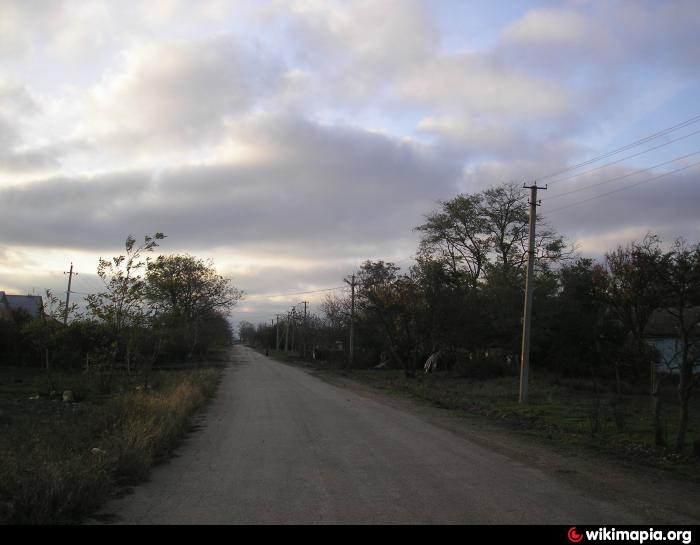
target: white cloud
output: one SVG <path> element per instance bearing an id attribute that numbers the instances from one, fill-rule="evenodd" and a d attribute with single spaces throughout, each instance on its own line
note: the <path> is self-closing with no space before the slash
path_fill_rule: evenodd
<path id="1" fill-rule="evenodd" d="M 533 119 L 545 121 L 568 114 L 573 106 L 569 91 L 555 82 L 508 69 L 483 56 L 475 54 L 465 54 L 456 56 L 443 57 L 413 69 L 399 85 L 400 92 L 404 97 L 440 111 L 447 110 L 488 117 L 508 118 L 512 120 Z"/>
<path id="2" fill-rule="evenodd" d="M 140 43 L 126 51 L 124 66 L 118 71 L 107 76 L 93 92 L 95 108 L 94 116 L 83 129 L 86 134 L 106 139 L 127 147 L 131 144 L 147 148 L 186 145 L 195 146 L 209 144 L 213 138 L 220 136 L 226 117 L 245 112 L 255 106 L 258 100 L 275 88 L 282 67 L 266 56 L 240 46 L 232 36 L 224 35 L 197 42 Z"/>
<path id="3" fill-rule="evenodd" d="M 593 38 L 598 35 L 592 22 L 582 14 L 560 9 L 541 9 L 527 12 L 523 17 L 506 27 L 502 32 L 501 39 L 507 44 L 517 46 L 531 46 L 535 45 L 559 47 L 563 45 L 595 45 Z"/>

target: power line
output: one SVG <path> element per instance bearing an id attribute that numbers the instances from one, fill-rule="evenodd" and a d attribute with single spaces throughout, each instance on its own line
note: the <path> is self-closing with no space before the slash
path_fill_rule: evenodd
<path id="1" fill-rule="evenodd" d="M 700 134 L 700 130 L 697 130 L 690 133 L 653 147 L 648 149 L 599 166 L 592 169 L 548 182 L 548 185 L 552 185 L 559 182 L 568 180 L 594 172 L 613 165 L 621 163 L 625 161 L 659 149 L 666 146 L 698 134 Z"/>
<path id="2" fill-rule="evenodd" d="M 252 316 L 267 316 L 278 313 L 283 312 L 283 311 L 274 312 L 266 311 L 259 312 L 255 311 L 233 310 L 232 309 L 231 314 L 246 314 Z"/>
<path id="3" fill-rule="evenodd" d="M 661 174 L 654 177 L 650 178 L 601 194 L 579 201 L 557 208 L 548 211 L 549 214 L 573 207 L 585 203 L 601 198 L 629 189 L 663 178 L 667 176 L 687 170 L 695 166 L 700 165 L 700 161 L 696 162 L 678 169 Z"/>
<path id="4" fill-rule="evenodd" d="M 296 295 L 300 295 L 317 293 L 336 290 L 345 288 L 345 286 L 337 286 L 339 287 L 327 288 L 323 289 L 306 291 L 298 292 L 293 292 L 277 294 L 256 294 L 248 295 L 247 298 L 271 298 L 287 296 Z"/>
<path id="5" fill-rule="evenodd" d="M 597 156 L 567 168 L 539 177 L 537 181 L 542 181 L 572 171 L 633 148 L 687 126 L 691 125 L 700 121 L 700 115 L 697 115 L 675 125 L 671 126 L 621 147 Z"/>
<path id="6" fill-rule="evenodd" d="M 698 151 L 657 164 L 650 167 L 615 177 L 599 182 L 581 187 L 562 193 L 557 194 L 547 199 L 546 202 L 572 194 L 580 192 L 616 181 L 652 170 L 659 167 L 700 154 L 700 149 Z"/>

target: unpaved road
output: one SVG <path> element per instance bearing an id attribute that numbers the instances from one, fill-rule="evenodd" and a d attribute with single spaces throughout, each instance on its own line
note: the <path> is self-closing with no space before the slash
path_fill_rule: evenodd
<path id="1" fill-rule="evenodd" d="M 572 525 L 694 523 L 700 519 L 698 512 L 677 510 L 686 500 L 699 497 L 695 487 L 679 490 L 680 482 L 667 489 L 667 483 L 614 468 L 606 469 L 598 463 L 558 455 L 468 422 L 367 391 L 361 387 L 349 389 L 332 385 L 305 371 L 276 362 L 244 347 L 236 347 L 214 402 L 200 420 L 201 428 L 188 438 L 171 461 L 155 469 L 150 480 L 120 499 L 111 500 L 102 510 L 100 520 L 132 524 L 337 523 L 552 523 Z"/>

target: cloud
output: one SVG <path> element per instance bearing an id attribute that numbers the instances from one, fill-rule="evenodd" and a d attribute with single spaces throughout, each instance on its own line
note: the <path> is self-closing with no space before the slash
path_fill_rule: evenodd
<path id="1" fill-rule="evenodd" d="M 632 173 L 637 170 L 629 167 L 618 167 L 553 186 L 542 195 L 543 204 L 541 211 L 557 229 L 582 242 L 586 250 L 601 253 L 614 247 L 616 240 L 623 244 L 649 231 L 656 232 L 664 239 L 669 241 L 679 236 L 684 236 L 692 240 L 696 239 L 700 223 L 697 216 L 695 203 L 700 200 L 700 168 L 696 167 L 648 182 L 633 188 L 573 206 L 568 206 L 601 194 L 628 186 L 657 176 L 664 172 L 638 174 L 602 187 L 596 187 L 560 198 L 552 198 L 559 194 L 598 183 L 619 176 Z"/>
<path id="2" fill-rule="evenodd" d="M 527 47 L 538 46 L 551 47 L 591 45 L 591 38 L 597 34 L 595 25 L 584 15 L 571 11 L 560 9 L 539 9 L 527 12 L 524 16 L 507 26 L 501 33 L 501 40 L 506 44 L 517 47 Z"/>
<path id="3" fill-rule="evenodd" d="M 0 173 L 35 172 L 58 166 L 59 148 L 50 146 L 27 145 L 23 136 L 23 129 L 28 119 L 37 115 L 41 109 L 25 86 L 7 81 L 0 81 Z"/>
<path id="4" fill-rule="evenodd" d="M 443 17 L 465 12 L 419 0 L 273 0 L 269 2 L 156 0 L 146 3 L 59 0 L 51 2 L 0 2 L 0 65 L 16 79 L 0 82 L 0 168 L 6 188 L 0 190 L 0 240 L 7 245 L 101 250 L 120 245 L 128 232 L 140 235 L 162 229 L 182 251 L 213 252 L 261 271 L 239 270 L 247 281 L 262 289 L 284 277 L 292 292 L 316 272 L 315 282 L 331 281 L 341 268 L 364 258 L 408 256 L 415 248 L 416 234 L 411 230 L 439 200 L 509 181 L 528 181 L 617 145 L 687 117 L 670 102 L 676 93 L 692 97 L 698 85 L 700 12 L 693 1 L 614 3 L 568 2 L 565 8 L 509 9 L 485 4 L 485 20 L 509 21 L 480 35 L 455 37 Z M 696 230 L 691 203 L 699 202 L 689 173 L 666 180 L 671 193 L 660 192 L 655 184 L 552 215 L 554 226 L 591 247 L 650 227 L 668 233 Z"/>
<path id="5" fill-rule="evenodd" d="M 294 41 L 297 58 L 306 65 L 333 70 L 340 75 L 345 74 L 344 81 L 356 77 L 366 83 L 385 77 L 404 67 L 419 63 L 433 55 L 439 45 L 439 37 L 429 12 L 422 2 L 411 0 L 363 0 L 355 2 L 328 2 L 324 0 L 303 0 L 276 3 L 277 15 L 287 19 L 290 34 Z"/>
<path id="6" fill-rule="evenodd" d="M 113 33 L 114 18 L 108 5 L 95 0 L 57 0 L 49 3 L 39 0 L 28 0 L 20 2 L 0 2 L 0 58 L 4 56 L 22 56 L 42 52 L 65 61 L 71 58 L 83 59 L 105 45 L 106 38 Z"/>
<path id="7" fill-rule="evenodd" d="M 164 231 L 181 247 L 245 249 L 291 256 L 345 256 L 393 253 L 395 244 L 403 244 L 412 237 L 411 229 L 438 199 L 454 194 L 460 166 L 442 161 L 434 152 L 418 145 L 348 127 L 323 126 L 292 116 L 256 116 L 236 127 L 234 136 L 259 152 L 253 161 L 170 168 L 156 174 L 149 171 L 128 171 L 89 177 L 61 177 L 0 191 L 0 229 L 4 243 L 89 248 L 99 248 L 123 238 L 129 231 L 136 234 Z"/>
<path id="8" fill-rule="evenodd" d="M 505 118 L 517 120 L 523 119 L 545 121 L 568 114 L 573 106 L 569 91 L 551 81 L 531 76 L 525 73 L 507 69 L 485 56 L 476 54 L 464 54 L 440 57 L 413 70 L 398 85 L 403 97 L 439 111 L 449 111 L 480 115 L 485 118 Z"/>
<path id="9" fill-rule="evenodd" d="M 220 136 L 227 117 L 243 113 L 256 106 L 259 100 L 274 90 L 282 71 L 282 65 L 262 52 L 240 45 L 231 35 L 221 35 L 194 42 L 156 42 L 138 43 L 127 50 L 122 69 L 108 75 L 92 92 L 94 103 L 94 117 L 82 128 L 86 137 L 103 140 L 119 147 L 162 148 L 184 146 L 203 146 Z"/>

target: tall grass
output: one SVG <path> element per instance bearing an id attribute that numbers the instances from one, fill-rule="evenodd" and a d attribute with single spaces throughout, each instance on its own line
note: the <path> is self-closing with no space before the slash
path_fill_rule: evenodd
<path id="1" fill-rule="evenodd" d="M 125 391 L 107 396 L 92 394 L 93 390 L 83 377 L 75 378 L 85 398 L 82 402 L 74 404 L 52 401 L 47 394 L 32 402 L 27 401 L 26 393 L 32 386 L 25 387 L 20 396 L 12 399 L 13 388 L 0 389 L 0 433 L 0 522 L 36 524 L 73 522 L 98 507 L 117 486 L 142 480 L 154 464 L 167 457 L 188 428 L 189 417 L 199 409 L 214 392 L 220 374 L 218 369 L 164 372 L 155 377 L 153 388 L 135 390 L 131 382 Z M 21 384 L 33 384 L 30 377 Z"/>

